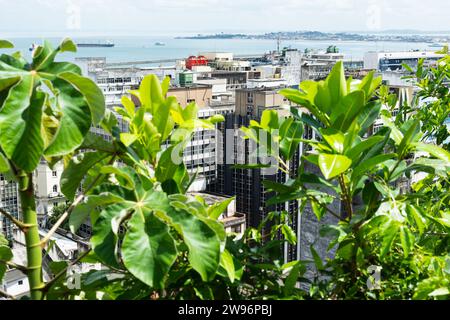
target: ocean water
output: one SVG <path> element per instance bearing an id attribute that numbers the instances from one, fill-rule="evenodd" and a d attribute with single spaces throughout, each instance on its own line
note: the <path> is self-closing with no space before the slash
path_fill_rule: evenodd
<path id="1" fill-rule="evenodd" d="M 167 59 L 179 59 L 207 51 L 221 51 L 232 52 L 237 55 L 256 54 L 261 54 L 277 49 L 277 42 L 273 40 L 222 39 L 210 39 L 206 40 L 194 39 L 176 39 L 172 37 L 121 37 L 99 38 L 82 38 L 74 39 L 75 42 L 91 42 L 96 43 L 100 42 L 111 41 L 115 43 L 115 47 L 109 48 L 79 48 L 77 53 L 65 53 L 59 56 L 59 59 L 73 61 L 75 57 L 106 57 L 108 62 L 120 62 L 147 61 Z M 336 45 L 346 58 L 355 60 L 362 59 L 366 51 L 394 51 L 419 49 L 420 50 L 436 50 L 436 48 L 430 48 L 428 43 L 392 42 L 348 41 L 317 41 L 293 40 L 281 42 L 281 47 L 286 46 L 302 50 L 307 48 L 314 49 L 325 49 L 330 45 Z M 32 43 L 42 43 L 43 39 L 35 38 L 9 38 L 15 45 L 15 50 L 21 50 L 28 58 L 31 54 L 29 50 Z M 49 40 L 56 46 L 62 39 L 50 38 Z M 163 42 L 166 46 L 156 46 L 155 42 Z"/>

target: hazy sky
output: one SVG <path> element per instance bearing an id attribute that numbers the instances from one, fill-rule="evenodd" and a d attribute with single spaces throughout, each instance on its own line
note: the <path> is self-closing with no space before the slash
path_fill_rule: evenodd
<path id="1" fill-rule="evenodd" d="M 42 36 L 52 34 L 58 35 L 97 34 L 171 34 L 225 32 L 254 32 L 298 30 L 343 31 L 375 31 L 395 29 L 414 29 L 450 32 L 450 1 L 445 0 L 270 0 L 0 0 L 0 35 L 7 34 Z"/>

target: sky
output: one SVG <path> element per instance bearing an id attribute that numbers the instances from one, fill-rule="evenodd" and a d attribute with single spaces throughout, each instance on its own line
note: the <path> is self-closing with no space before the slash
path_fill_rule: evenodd
<path id="1" fill-rule="evenodd" d="M 325 31 L 364 31 L 373 32 L 396 29 L 407 30 L 440 31 L 450 33 L 450 20 L 448 16 L 450 9 L 450 1 L 446 0 L 283 0 L 60 0 L 0 0 L 0 35 L 34 36 L 65 35 L 168 35 L 205 34 L 222 32 L 258 33 L 276 31 L 312 30 Z"/>

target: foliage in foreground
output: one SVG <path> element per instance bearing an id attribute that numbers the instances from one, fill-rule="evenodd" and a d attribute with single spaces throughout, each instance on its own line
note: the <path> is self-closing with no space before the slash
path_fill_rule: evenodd
<path id="1" fill-rule="evenodd" d="M 430 136 L 443 136 L 441 123 L 423 123 L 427 111 L 400 109 L 402 116 L 393 120 L 389 110 L 382 107 L 393 100 L 372 73 L 361 81 L 345 79 L 341 62 L 337 64 L 325 82 L 302 82 L 300 90 L 285 89 L 281 92 L 290 100 L 308 110 L 292 107 L 290 118 L 282 118 L 274 111 L 265 111 L 260 122 L 251 122 L 250 128 L 243 128 L 248 137 L 263 145 L 253 130 L 264 131 L 281 152 L 274 155 L 284 170 L 301 142 L 312 146 L 313 151 L 303 156 L 298 175 L 281 184 L 266 181 L 266 187 L 278 193 L 268 204 L 297 199 L 301 201 L 303 210 L 309 204 L 319 221 L 328 213 L 340 219 L 339 224 L 325 227 L 322 234 L 334 238 L 329 247 L 337 250 L 334 258 L 323 262 L 312 247 L 313 261 L 281 263 L 281 249 L 285 241 L 294 244 L 296 240 L 286 212 L 269 214 L 272 227 L 269 234 L 262 233 L 263 226 L 248 229 L 242 238 L 226 235 L 222 224 L 217 221 L 228 202 L 207 206 L 202 198 L 188 196 L 186 192 L 195 177 L 190 176 L 180 156 L 197 128 L 214 129 L 216 122 L 224 120 L 219 116 L 204 120 L 198 118 L 195 103 L 181 109 L 175 98 L 166 96 L 169 84 L 167 79 L 160 83 L 154 75 L 146 77 L 137 91 L 130 92 L 135 98 L 122 97 L 122 105 L 115 110 L 129 126 L 129 133 L 120 132 L 117 120 L 111 111 L 105 110 L 102 93 L 74 64 L 53 61 L 57 52 L 76 50 L 71 40 L 66 40 L 54 51 L 48 42 L 35 51 L 30 64 L 17 53 L 0 56 L 0 172 L 19 182 L 24 221 L 12 220 L 26 235 L 29 266 L 18 266 L 29 276 L 32 299 L 292 299 L 313 298 L 340 299 L 383 298 L 448 298 L 450 285 L 448 176 L 450 159 L 448 150 L 427 143 Z M 72 232 L 76 232 L 82 223 L 89 219 L 93 227 L 90 250 L 75 262 L 100 262 L 105 268 L 82 274 L 81 289 L 69 289 L 66 271 L 74 262 L 62 262 L 52 264 L 53 280 L 44 284 L 42 278 L 42 251 L 54 231 L 68 220 Z M 63 160 L 65 168 L 60 188 L 71 204 L 43 240 L 38 237 L 32 174 L 42 156 L 52 165 Z M 438 89 L 437 99 L 444 111 L 448 108 L 448 90 L 444 93 L 440 76 L 431 76 L 421 92 L 426 97 L 428 87 Z M 0 279 L 11 262 L 12 254 L 5 240 L 0 238 Z M 382 267 L 380 289 L 370 291 L 366 283 L 372 266 Z M 113 137 L 108 142 L 88 131 L 92 125 L 99 125 Z M 311 126 L 317 134 L 317 140 L 303 140 L 302 135 L 305 125 Z M 384 125 L 376 134 L 369 135 L 375 120 L 381 115 Z M 323 178 L 306 172 L 306 163 L 320 168 Z M 305 279 L 306 264 L 315 264 L 315 278 Z M 419 177 L 412 187 L 400 187 L 409 177 Z M 342 201 L 342 211 L 331 211 L 330 203 Z M 309 292 L 298 288 L 301 281 L 310 287 Z M 448 80 L 448 69 L 442 67 L 437 74 L 445 74 Z M 0 47 L 11 47 L 10 43 L 0 40 Z M 416 71 L 419 78 L 426 73 Z M 76 194 L 81 185 L 84 192 Z"/>

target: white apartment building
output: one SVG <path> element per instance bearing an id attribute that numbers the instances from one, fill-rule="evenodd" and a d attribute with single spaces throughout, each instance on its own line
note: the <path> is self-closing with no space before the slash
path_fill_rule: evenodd
<path id="1" fill-rule="evenodd" d="M 38 215 L 38 219 L 41 224 L 44 224 L 47 216 L 51 215 L 53 208 L 66 202 L 66 200 L 60 189 L 60 181 L 64 168 L 62 163 L 57 163 L 53 168 L 49 168 L 47 162 L 43 160 L 39 164 L 34 173 L 34 179 L 36 198 L 37 202 L 36 209 Z"/>
<path id="2" fill-rule="evenodd" d="M 425 64 L 432 64 L 444 56 L 443 54 L 438 54 L 432 51 L 400 51 L 398 52 L 369 52 L 365 53 L 364 58 L 364 69 L 378 70 L 382 72 L 387 71 L 404 71 L 403 64 L 406 64 L 413 68 L 417 66 L 419 59 L 425 59 Z"/>

